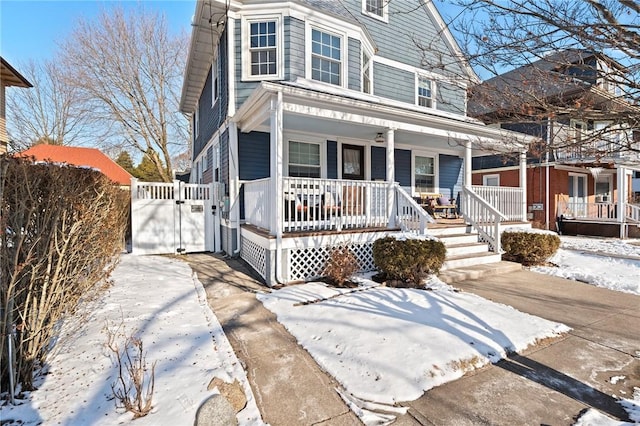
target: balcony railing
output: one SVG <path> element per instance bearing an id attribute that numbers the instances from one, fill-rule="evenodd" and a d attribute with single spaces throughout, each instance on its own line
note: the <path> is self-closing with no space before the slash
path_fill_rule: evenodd
<path id="1" fill-rule="evenodd" d="M 484 186 L 479 186 L 475 185 L 471 187 L 476 194 L 501 213 L 510 221 L 519 221 L 523 220 L 523 192 L 522 188 L 516 187 Z"/>
<path id="2" fill-rule="evenodd" d="M 616 221 L 618 218 L 617 211 L 618 209 L 617 204 L 611 203 L 596 203 L 578 202 L 558 201 L 558 215 L 568 219 L 586 219 L 595 220 Z"/>

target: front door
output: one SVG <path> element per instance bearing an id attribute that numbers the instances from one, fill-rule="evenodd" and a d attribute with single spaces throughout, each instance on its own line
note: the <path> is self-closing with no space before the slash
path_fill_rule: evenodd
<path id="1" fill-rule="evenodd" d="M 364 180 L 365 176 L 364 171 L 365 164 L 364 163 L 364 146 L 352 145 L 342 145 L 342 178 L 352 180 Z"/>
<path id="2" fill-rule="evenodd" d="M 569 177 L 569 189 L 568 187 L 569 203 L 570 209 L 576 217 L 585 217 L 587 208 L 587 175 L 577 174 L 570 174 Z"/>

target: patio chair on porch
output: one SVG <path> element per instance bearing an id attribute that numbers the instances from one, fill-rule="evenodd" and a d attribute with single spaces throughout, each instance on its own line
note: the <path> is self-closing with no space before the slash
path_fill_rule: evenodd
<path id="1" fill-rule="evenodd" d="M 300 199 L 300 194 L 296 194 L 291 192 L 285 192 L 284 201 L 285 199 L 284 208 L 284 212 L 285 220 L 306 220 L 307 214 L 307 206 L 304 205 Z"/>

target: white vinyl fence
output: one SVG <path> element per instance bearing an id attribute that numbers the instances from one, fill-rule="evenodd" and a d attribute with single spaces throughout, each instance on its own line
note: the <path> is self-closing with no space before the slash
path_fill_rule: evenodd
<path id="1" fill-rule="evenodd" d="M 175 254 L 193 252 L 216 251 L 216 241 L 219 245 L 219 220 L 213 207 L 218 199 L 217 187 L 212 184 L 187 184 L 177 181 L 170 183 L 155 183 L 142 182 L 132 179 L 131 196 L 132 254 Z"/>

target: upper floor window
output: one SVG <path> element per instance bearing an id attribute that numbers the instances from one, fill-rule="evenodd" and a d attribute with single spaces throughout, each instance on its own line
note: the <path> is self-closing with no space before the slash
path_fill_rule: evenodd
<path id="1" fill-rule="evenodd" d="M 422 107 L 433 108 L 434 103 L 433 100 L 433 81 L 422 76 L 418 76 L 417 91 L 417 104 Z"/>
<path id="2" fill-rule="evenodd" d="M 266 75 L 275 75 L 277 71 L 276 21 L 267 21 L 265 22 L 254 22 L 250 24 L 250 46 L 251 76 Z"/>
<path id="3" fill-rule="evenodd" d="M 361 73 L 362 77 L 362 92 L 370 94 L 372 93 L 371 71 L 372 63 L 372 58 L 367 51 L 363 49 L 362 52 L 362 69 Z"/>
<path id="4" fill-rule="evenodd" d="M 342 37 L 316 29 L 311 29 L 311 77 L 312 79 L 336 85 L 342 85 Z"/>
<path id="5" fill-rule="evenodd" d="M 387 9 L 390 0 L 363 0 L 363 13 L 372 17 L 383 20 L 386 22 L 388 17 Z"/>
<path id="6" fill-rule="evenodd" d="M 242 55 L 243 59 L 242 72 L 242 76 L 244 80 L 253 80 L 278 79 L 283 77 L 283 68 L 281 26 L 280 17 L 274 16 L 272 17 L 261 17 L 261 19 L 248 19 L 243 22 L 242 33 Z"/>
<path id="7" fill-rule="evenodd" d="M 197 104 L 194 112 L 193 119 L 193 129 L 194 141 L 199 135 L 199 104 Z"/>
<path id="8" fill-rule="evenodd" d="M 219 76 L 218 61 L 214 61 L 212 64 L 211 74 L 212 76 L 212 98 L 211 105 L 213 106 L 216 102 L 218 100 L 219 94 Z"/>

